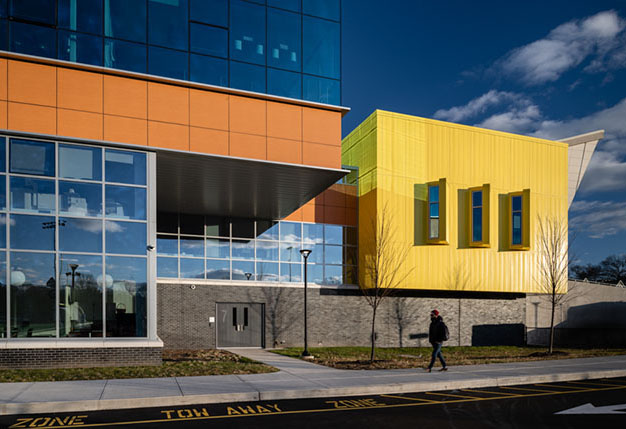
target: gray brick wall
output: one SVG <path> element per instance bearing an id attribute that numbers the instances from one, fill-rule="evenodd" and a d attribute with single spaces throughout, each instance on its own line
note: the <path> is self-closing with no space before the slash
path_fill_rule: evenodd
<path id="1" fill-rule="evenodd" d="M 55 348 L 45 349 L 41 348 L 21 349 L 0 349 L 0 369 L 37 368 L 71 368 L 94 367 L 129 366 L 147 366 L 160 365 L 162 361 L 162 347 L 124 347 L 122 348 Z"/>
<path id="2" fill-rule="evenodd" d="M 460 293 L 453 294 L 420 292 L 415 296 L 395 296 L 387 298 L 378 310 L 376 329 L 378 346 L 428 346 L 427 336 L 430 310 L 438 308 L 450 329 L 451 338 L 447 345 L 480 345 L 506 343 L 523 343 L 526 306 L 525 298 L 519 295 Z M 158 284 L 158 334 L 168 348 L 216 348 L 216 325 L 209 323 L 209 317 L 216 316 L 216 303 L 237 302 L 263 303 L 265 307 L 265 346 L 301 346 L 303 339 L 303 288 L 196 284 L 195 290 L 188 285 Z M 310 288 L 308 298 L 308 314 L 309 346 L 344 346 L 368 344 L 371 324 L 371 309 L 359 292 L 324 288 Z"/>

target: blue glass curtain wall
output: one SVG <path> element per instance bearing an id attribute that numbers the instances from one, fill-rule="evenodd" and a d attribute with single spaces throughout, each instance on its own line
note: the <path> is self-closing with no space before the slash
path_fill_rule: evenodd
<path id="1" fill-rule="evenodd" d="M 241 0 L 9 0 L 0 3 L 0 49 L 26 54 L 167 77 L 331 104 L 341 104 L 340 70 L 341 0 L 273 0 L 263 1 Z"/>
<path id="2" fill-rule="evenodd" d="M 0 136 L 0 338 L 62 338 L 147 337 L 147 286 L 148 264 L 147 235 L 148 231 L 147 206 L 147 153 L 67 143 Z"/>
<path id="3" fill-rule="evenodd" d="M 356 228 L 346 226 L 283 221 L 277 222 L 219 218 L 197 216 L 193 217 L 160 212 L 157 216 L 157 277 L 161 278 L 280 282 L 303 282 L 303 259 L 299 250 L 306 248 L 312 250 L 308 260 L 308 282 L 329 285 L 356 284 L 357 265 Z"/>

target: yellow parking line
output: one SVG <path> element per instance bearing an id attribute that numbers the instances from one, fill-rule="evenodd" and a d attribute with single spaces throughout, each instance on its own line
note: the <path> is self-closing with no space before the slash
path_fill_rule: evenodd
<path id="1" fill-rule="evenodd" d="M 594 383 L 575 381 L 567 381 L 567 383 L 572 383 L 598 387 L 599 386 L 605 386 L 622 387 L 626 387 L 626 385 L 615 384 L 607 383 Z"/>
<path id="2" fill-rule="evenodd" d="M 525 388 L 510 386 L 501 386 L 501 388 L 506 389 L 522 390 L 525 391 L 534 392 L 553 393 L 562 393 L 560 392 L 548 390 L 535 389 Z"/>
<path id="3" fill-rule="evenodd" d="M 513 393 L 503 392 L 497 392 L 487 391 L 476 389 L 461 389 L 461 391 L 471 392 L 475 392 L 488 394 L 497 395 L 495 396 L 503 395 L 512 396 L 510 397 L 517 396 L 521 396 Z"/>
<path id="4" fill-rule="evenodd" d="M 484 399 L 486 398 L 482 398 L 473 396 L 466 396 L 453 394 L 447 393 L 427 392 L 425 392 L 426 394 L 443 396 L 452 397 L 456 397 L 466 399 Z"/>
<path id="5" fill-rule="evenodd" d="M 404 396 L 388 395 L 383 394 L 379 396 L 385 397 L 399 399 L 404 399 L 418 401 L 423 401 L 431 403 L 441 403 L 444 401 L 436 401 L 428 399 L 418 398 L 408 397 Z"/>
<path id="6" fill-rule="evenodd" d="M 539 387 L 543 386 L 555 388 L 568 389 L 582 390 L 586 390 L 588 388 L 583 387 L 573 386 L 564 386 L 548 384 L 544 383 L 545 384 L 538 383 L 533 385 Z"/>

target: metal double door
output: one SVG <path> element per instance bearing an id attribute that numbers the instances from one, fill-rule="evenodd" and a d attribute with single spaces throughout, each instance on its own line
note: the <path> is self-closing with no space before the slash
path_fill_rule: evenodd
<path id="1" fill-rule="evenodd" d="M 263 304 L 255 303 L 217 303 L 217 313 L 218 317 L 217 326 L 217 347 L 223 348 L 228 347 L 263 347 L 263 321 Z"/>

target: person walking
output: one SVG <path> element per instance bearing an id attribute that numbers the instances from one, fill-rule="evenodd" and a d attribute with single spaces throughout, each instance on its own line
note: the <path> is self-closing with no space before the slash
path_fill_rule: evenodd
<path id="1" fill-rule="evenodd" d="M 426 369 L 427 372 L 431 372 L 437 358 L 439 358 L 442 365 L 441 371 L 447 371 L 447 366 L 441 350 L 443 342 L 447 340 L 449 336 L 448 329 L 437 309 L 435 309 L 430 313 L 431 321 L 429 331 L 429 341 L 433 348 L 432 356 L 430 363 Z"/>

